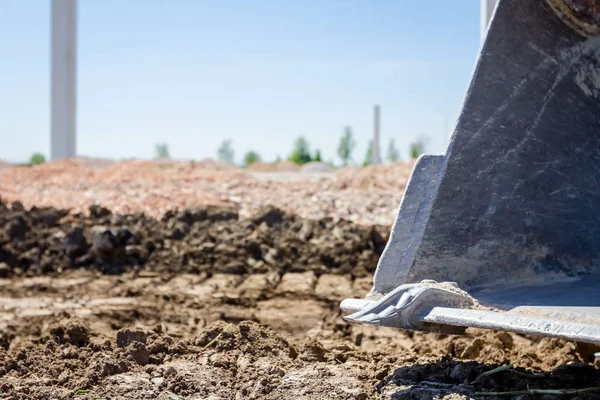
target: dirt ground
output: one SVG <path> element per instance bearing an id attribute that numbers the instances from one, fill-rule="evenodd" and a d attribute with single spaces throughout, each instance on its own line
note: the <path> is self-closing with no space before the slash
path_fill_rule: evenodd
<path id="1" fill-rule="evenodd" d="M 338 302 L 347 297 L 363 297 L 370 288 L 372 274 L 387 239 L 388 227 L 359 225 L 330 218 L 310 220 L 267 206 L 248 218 L 239 216 L 235 208 L 210 206 L 169 213 L 159 220 L 139 214 L 120 216 L 95 205 L 82 215 L 49 208 L 25 209 L 21 204 L 0 205 L 0 399 L 349 399 L 597 399 L 600 392 L 591 390 L 600 386 L 600 371 L 570 342 L 494 332 L 469 331 L 463 336 L 445 336 L 347 324 L 342 318 Z M 513 367 L 493 371 L 512 362 Z"/>

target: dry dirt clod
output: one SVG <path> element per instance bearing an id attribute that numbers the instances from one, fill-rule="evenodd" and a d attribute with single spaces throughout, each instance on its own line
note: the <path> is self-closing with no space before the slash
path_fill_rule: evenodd
<path id="1" fill-rule="evenodd" d="M 460 358 L 465 359 L 474 359 L 478 357 L 485 344 L 483 340 L 480 338 L 476 338 L 464 349 L 465 350 L 461 353 Z"/>
<path id="2" fill-rule="evenodd" d="M 133 361 L 139 365 L 145 365 L 149 363 L 149 354 L 148 350 L 144 344 L 138 341 L 133 341 L 126 349 L 125 354 L 130 357 Z"/>
<path id="3" fill-rule="evenodd" d="M 322 344 L 315 340 L 308 337 L 302 344 L 299 351 L 299 358 L 304 361 L 317 362 L 324 362 L 326 359 L 326 351 Z"/>
<path id="4" fill-rule="evenodd" d="M 60 323 L 50 326 L 49 332 L 52 337 L 58 338 L 61 342 L 65 341 L 79 347 L 86 346 L 90 340 L 90 335 L 87 327 L 80 322 L 75 321 L 71 321 L 64 324 Z"/>
<path id="5" fill-rule="evenodd" d="M 116 338 L 117 346 L 121 348 L 125 348 L 132 343 L 137 342 L 144 344 L 146 344 L 146 340 L 150 333 L 150 332 L 137 327 L 135 328 L 125 328 L 118 331 Z"/>
<path id="6" fill-rule="evenodd" d="M 500 332 L 496 333 L 496 338 L 500 340 L 502 343 L 505 349 L 512 349 L 514 345 L 514 341 L 513 338 L 510 333 L 506 332 Z"/>

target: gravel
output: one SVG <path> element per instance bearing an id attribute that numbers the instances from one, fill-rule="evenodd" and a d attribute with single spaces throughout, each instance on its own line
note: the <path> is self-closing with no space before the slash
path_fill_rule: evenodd
<path id="1" fill-rule="evenodd" d="M 139 160 L 105 163 L 99 167 L 80 160 L 63 160 L 32 167 L 5 167 L 0 169 L 0 196 L 5 202 L 20 201 L 26 208 L 48 206 L 86 213 L 90 205 L 101 205 L 121 214 L 142 212 L 149 216 L 160 217 L 167 211 L 205 205 L 226 205 L 235 207 L 241 216 L 250 216 L 264 205 L 271 205 L 307 218 L 316 219 L 324 218 L 345 219 L 363 225 L 391 225 L 412 167 L 412 162 L 366 167 L 345 167 L 326 174 L 303 174 L 287 170 L 279 173 L 271 171 L 261 177 L 250 174 L 269 169 L 247 170 L 226 167 L 206 160 L 200 162 L 163 160 L 159 162 Z"/>

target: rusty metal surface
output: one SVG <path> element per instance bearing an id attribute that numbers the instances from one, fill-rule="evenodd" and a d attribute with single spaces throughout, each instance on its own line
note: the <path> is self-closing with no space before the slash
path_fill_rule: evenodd
<path id="1" fill-rule="evenodd" d="M 562 20 L 574 29 L 586 36 L 592 36 L 600 33 L 600 1 L 596 0 L 546 0 L 551 7 Z"/>

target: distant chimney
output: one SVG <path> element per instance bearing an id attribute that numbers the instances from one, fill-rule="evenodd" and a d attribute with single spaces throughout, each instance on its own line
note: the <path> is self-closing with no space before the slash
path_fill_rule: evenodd
<path id="1" fill-rule="evenodd" d="M 51 16 L 51 147 L 50 156 L 52 160 L 75 157 L 76 153 L 76 98 L 77 92 L 76 88 L 77 64 L 77 0 L 53 0 Z"/>
<path id="2" fill-rule="evenodd" d="M 498 0 L 480 0 L 480 41 L 482 42 L 485 40 L 490 21 L 496 5 Z"/>
<path id="3" fill-rule="evenodd" d="M 372 155 L 371 153 L 372 158 L 371 162 L 373 165 L 377 165 L 381 163 L 380 152 L 380 108 L 377 104 L 374 109 L 374 130 L 372 146 Z"/>

